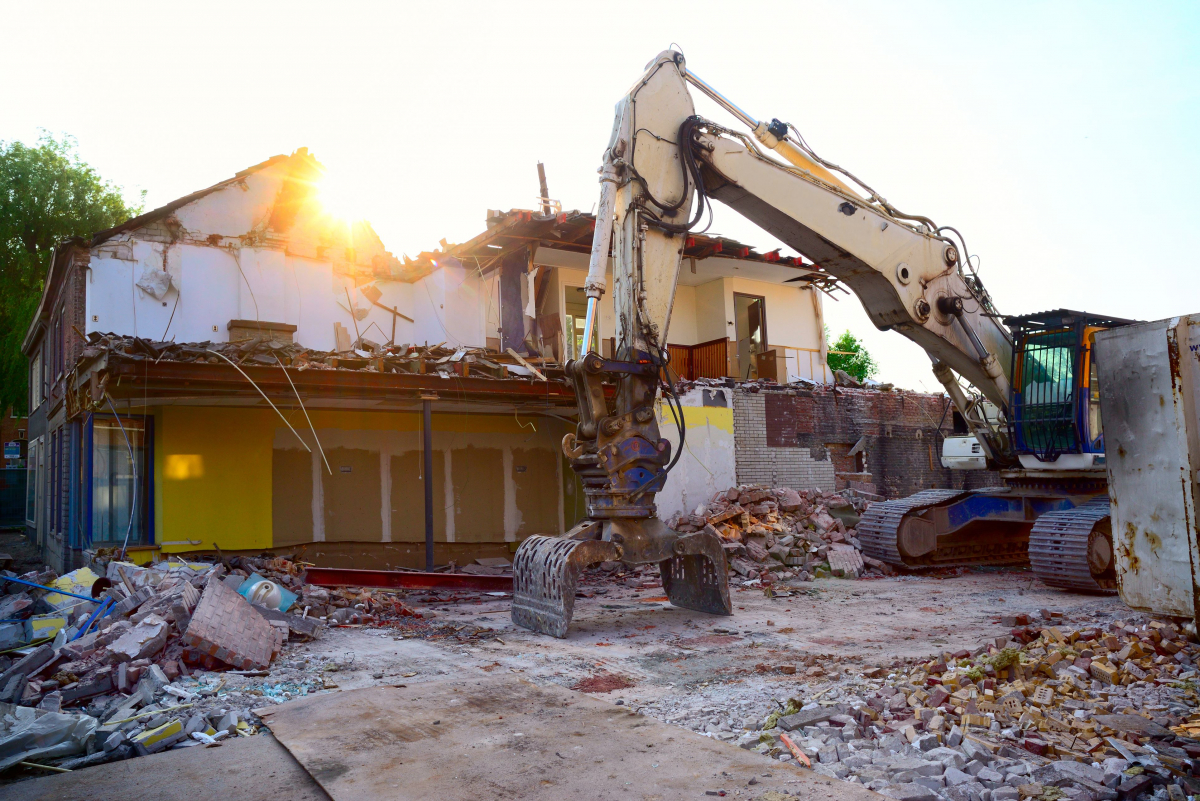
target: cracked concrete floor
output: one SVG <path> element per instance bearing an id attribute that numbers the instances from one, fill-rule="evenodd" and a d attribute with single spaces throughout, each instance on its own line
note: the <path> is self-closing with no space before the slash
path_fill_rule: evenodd
<path id="1" fill-rule="evenodd" d="M 341 667 L 332 677 L 343 690 L 382 683 L 409 683 L 498 671 L 516 672 L 533 681 L 572 687 L 586 678 L 616 674 L 632 686 L 596 696 L 643 709 L 649 715 L 703 729 L 705 717 L 688 714 L 697 710 L 713 718 L 736 721 L 769 713 L 776 702 L 855 684 L 864 668 L 890 665 L 899 660 L 925 658 L 935 652 L 972 648 L 1005 632 L 998 616 L 1047 609 L 1063 613 L 1066 624 L 1108 619 L 1130 613 L 1117 597 L 1070 594 L 1044 587 L 1027 571 L 975 571 L 951 577 L 906 577 L 856 581 L 828 579 L 796 585 L 791 596 L 768 598 L 761 589 L 732 588 L 733 617 L 717 617 L 672 607 L 653 589 L 637 591 L 614 585 L 582 585 L 583 591 L 605 590 L 605 594 L 577 599 L 569 637 L 560 641 L 513 626 L 507 598 L 449 604 L 435 601 L 409 603 L 418 611 L 433 610 L 440 623 L 471 624 L 496 630 L 497 639 L 464 642 L 405 639 L 386 628 L 339 628 L 328 631 L 321 640 L 294 648 L 293 659 L 307 654 L 329 656 Z"/>

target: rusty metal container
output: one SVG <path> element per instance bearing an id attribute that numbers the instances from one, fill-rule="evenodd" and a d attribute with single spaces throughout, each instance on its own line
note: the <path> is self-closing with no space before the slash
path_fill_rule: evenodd
<path id="1" fill-rule="evenodd" d="M 1200 314 L 1121 327 L 1098 333 L 1095 338 L 1111 508 L 1111 522 L 1120 597 L 1131 607 L 1155 613 L 1196 619 L 1200 594 L 1197 579 L 1200 554 L 1197 543 L 1197 498 L 1200 493 L 1200 419 L 1197 415 L 1197 402 L 1200 397 Z"/>

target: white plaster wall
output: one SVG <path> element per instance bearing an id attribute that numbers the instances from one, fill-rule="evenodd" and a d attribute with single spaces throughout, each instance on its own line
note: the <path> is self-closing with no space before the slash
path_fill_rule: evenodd
<path id="1" fill-rule="evenodd" d="M 413 283 L 411 291 L 412 317 L 417 321 L 412 328 L 413 341 L 419 344 L 445 342 L 452 346 L 462 345 L 480 347 L 485 345 L 486 298 L 484 282 L 474 268 L 465 266 L 454 260 L 445 260 L 438 271 Z"/>
<path id="2" fill-rule="evenodd" d="M 731 306 L 733 293 L 761 296 L 765 298 L 768 337 L 770 344 L 779 344 L 794 347 L 819 348 L 822 334 L 809 295 L 812 290 L 802 290 L 794 284 L 782 285 L 734 277 L 725 280 Z"/>
<path id="3" fill-rule="evenodd" d="M 696 291 L 695 287 L 682 285 L 677 286 L 675 302 L 668 330 L 667 342 L 671 344 L 686 345 L 693 345 L 703 340 L 697 339 L 697 324 Z"/>
<path id="4" fill-rule="evenodd" d="M 694 290 L 695 298 L 696 342 L 706 342 L 724 337 L 734 338 L 733 326 L 727 323 L 733 320 L 732 299 L 732 291 L 726 289 L 727 279 L 722 278 L 696 286 Z"/>
<path id="5" fill-rule="evenodd" d="M 686 445 L 677 465 L 669 474 L 663 490 L 656 497 L 659 517 L 665 520 L 677 513 L 690 513 L 700 504 L 705 503 L 718 491 L 723 491 L 736 484 L 735 446 L 731 390 L 722 388 L 696 388 L 679 399 L 685 408 Z M 659 403 L 658 418 L 661 435 L 672 443 L 673 454 L 679 445 L 679 434 L 671 413 L 665 404 Z M 704 392 L 710 393 L 710 399 L 719 397 L 725 406 L 704 406 Z"/>
<path id="6" fill-rule="evenodd" d="M 175 215 L 185 231 L 233 237 L 238 237 L 256 228 L 264 227 L 269 218 L 282 181 L 281 166 L 271 168 L 245 176 L 239 181 L 222 188 L 197 201 L 186 205 L 176 210 Z"/>
<path id="7" fill-rule="evenodd" d="M 585 267 L 581 269 L 561 267 L 555 271 L 555 284 L 547 291 L 553 291 L 555 298 L 555 308 L 561 316 L 563 312 L 564 292 L 566 287 L 583 287 L 587 276 L 586 257 L 584 257 Z M 606 286 L 605 293 L 598 303 L 599 314 L 598 318 L 599 336 L 602 342 L 615 334 L 615 308 L 613 300 L 613 285 L 611 273 L 606 276 Z M 538 253 L 545 253 L 547 249 L 541 249 Z M 583 254 L 562 254 L 576 256 Z"/>
<path id="8" fill-rule="evenodd" d="M 233 319 L 259 320 L 297 325 L 295 341 L 308 348 L 330 351 L 336 347 L 334 322 L 343 324 L 353 340 L 356 328 L 367 338 L 382 343 L 391 338 L 393 314 L 370 303 L 351 277 L 335 274 L 331 262 L 287 255 L 282 251 L 265 248 L 230 248 L 134 241 L 131 260 L 92 256 L 87 295 L 87 331 L 111 332 L 156 340 L 173 339 L 178 342 L 228 341 L 228 322 Z M 382 280 L 373 283 L 383 293 L 378 302 L 413 318 L 414 285 Z M 158 300 L 135 285 L 147 265 L 159 269 L 165 264 L 173 283 L 166 296 Z M 451 318 L 469 322 L 475 317 L 478 300 L 469 283 L 452 299 Z M 414 324 L 399 318 L 396 327 L 397 344 L 415 341 Z M 348 306 L 369 311 L 364 319 L 356 322 L 347 310 Z M 473 337 L 479 326 L 467 325 L 460 333 Z M 451 280 L 463 284 L 462 269 Z M 433 277 L 441 284 L 440 272 Z"/>

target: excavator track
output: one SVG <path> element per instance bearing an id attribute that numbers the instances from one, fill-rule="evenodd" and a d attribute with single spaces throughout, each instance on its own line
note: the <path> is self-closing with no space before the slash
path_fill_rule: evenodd
<path id="1" fill-rule="evenodd" d="M 1029 556 L 1034 573 L 1047 585 L 1062 589 L 1094 593 L 1113 594 L 1117 593 L 1111 531 L 1109 498 L 1105 495 L 1069 510 L 1046 513 L 1038 518 L 1030 533 Z"/>
<path id="2" fill-rule="evenodd" d="M 868 508 L 857 525 L 858 536 L 864 551 L 868 556 L 898 567 L 908 567 L 897 547 L 899 527 L 906 515 L 941 503 L 956 500 L 967 495 L 970 491 L 939 489 L 929 489 L 904 498 L 875 503 Z"/>

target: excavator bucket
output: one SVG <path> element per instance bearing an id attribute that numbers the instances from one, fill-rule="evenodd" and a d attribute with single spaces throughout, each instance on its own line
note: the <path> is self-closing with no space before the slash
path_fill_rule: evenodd
<path id="1" fill-rule="evenodd" d="M 572 618 L 578 575 L 586 567 L 604 561 L 623 561 L 627 563 L 658 563 L 667 597 L 676 606 L 714 614 L 731 615 L 725 555 L 719 537 L 709 532 L 680 535 L 661 526 L 648 538 L 636 537 L 639 521 L 622 521 L 625 530 L 635 534 L 622 542 L 598 538 L 603 525 L 596 521 L 587 521 L 560 537 L 531 536 L 521 543 L 514 560 L 514 591 L 511 617 L 516 625 L 559 638 L 565 638 Z"/>
<path id="2" fill-rule="evenodd" d="M 676 542 L 675 549 L 678 555 L 659 563 L 663 586 L 671 605 L 711 614 L 732 615 L 732 609 L 729 596 L 727 563 L 724 550 L 718 536 L 703 531 L 681 537 Z"/>

